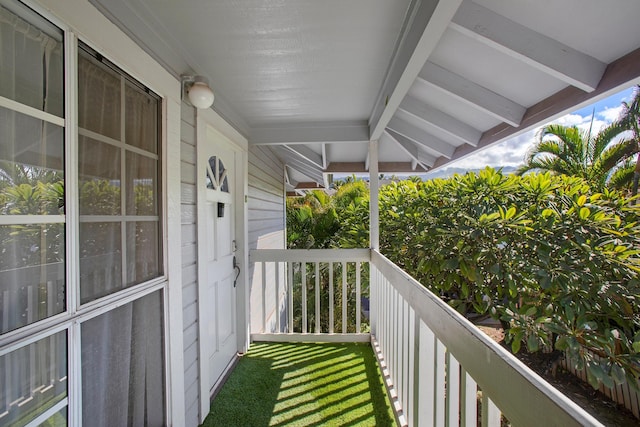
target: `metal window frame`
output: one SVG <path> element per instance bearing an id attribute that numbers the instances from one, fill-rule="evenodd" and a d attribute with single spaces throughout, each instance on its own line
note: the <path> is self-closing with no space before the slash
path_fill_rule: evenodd
<path id="1" fill-rule="evenodd" d="M 41 216 L 36 220 L 24 216 L 0 217 L 0 225 L 20 223 L 64 223 L 65 227 L 66 310 L 62 313 L 46 318 L 0 336 L 0 357 L 62 331 L 67 332 L 67 356 L 68 382 L 67 397 L 55 405 L 55 412 L 67 407 L 69 425 L 82 425 L 81 330 L 82 323 L 158 291 L 161 291 L 163 325 L 162 329 L 164 358 L 165 420 L 168 424 L 172 418 L 171 408 L 169 328 L 168 322 L 170 311 L 168 295 L 167 254 L 167 231 L 168 233 L 166 167 L 167 138 L 166 130 L 167 100 L 153 92 L 124 70 L 105 60 L 110 68 L 114 68 L 121 76 L 122 97 L 120 102 L 125 103 L 124 88 L 129 83 L 150 93 L 158 100 L 158 118 L 157 122 L 158 152 L 154 153 L 124 143 L 124 107 L 121 111 L 121 131 L 122 141 L 112 141 L 105 137 L 96 138 L 102 142 L 118 146 L 122 149 L 157 161 L 157 192 L 158 216 L 138 216 L 123 215 L 117 217 L 126 223 L 132 220 L 157 221 L 159 276 L 143 283 L 137 284 L 85 304 L 80 304 L 79 263 L 79 227 L 81 218 L 79 213 L 78 156 L 79 134 L 95 138 L 93 133 L 78 128 L 78 58 L 80 46 L 91 51 L 90 44 L 79 37 L 70 27 L 32 0 L 19 0 L 38 15 L 63 31 L 64 103 L 64 117 L 59 117 L 36 109 L 4 97 L 0 97 L 0 106 L 63 127 L 64 135 L 65 214 Z M 52 415 L 53 407 L 33 419 L 32 424 L 43 420 Z M 121 156 L 124 177 L 125 156 Z M 125 214 L 126 207 L 123 202 L 122 209 Z M 126 275 L 125 267 L 122 275 Z"/>

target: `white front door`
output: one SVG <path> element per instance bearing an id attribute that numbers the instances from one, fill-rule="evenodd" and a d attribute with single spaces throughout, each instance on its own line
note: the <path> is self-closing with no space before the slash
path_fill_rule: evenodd
<path id="1" fill-rule="evenodd" d="M 203 346 L 205 350 L 203 363 L 208 363 L 208 379 L 208 387 L 210 393 L 237 353 L 236 324 L 236 270 L 235 253 L 236 249 L 235 232 L 234 191 L 238 191 L 237 186 L 233 179 L 237 154 L 226 138 L 207 125 L 204 140 L 199 141 L 198 154 L 198 180 L 200 201 L 199 216 L 199 253 L 202 308 L 200 320 L 203 324 L 201 338 L 205 341 Z"/>

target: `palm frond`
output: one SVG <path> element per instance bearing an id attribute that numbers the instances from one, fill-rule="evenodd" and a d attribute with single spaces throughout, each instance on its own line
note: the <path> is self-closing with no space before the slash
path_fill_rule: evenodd
<path id="1" fill-rule="evenodd" d="M 607 181 L 608 186 L 617 189 L 629 188 L 633 181 L 635 165 L 635 158 L 630 157 L 621 165 L 614 170 L 612 172 L 608 178 Z"/>
<path id="2" fill-rule="evenodd" d="M 600 130 L 598 134 L 593 136 L 593 155 L 594 161 L 599 158 L 615 138 L 622 133 L 629 129 L 619 121 L 614 121 L 609 125 Z"/>
<path id="3" fill-rule="evenodd" d="M 638 144 L 632 139 L 624 139 L 608 147 L 597 159 L 592 168 L 600 173 L 607 173 L 616 167 L 616 166 L 624 161 L 638 152 Z"/>

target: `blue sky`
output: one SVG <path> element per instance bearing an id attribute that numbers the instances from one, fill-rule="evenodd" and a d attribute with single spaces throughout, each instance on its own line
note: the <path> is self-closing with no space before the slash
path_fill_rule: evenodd
<path id="1" fill-rule="evenodd" d="M 451 168 L 476 169 L 488 166 L 496 167 L 517 166 L 522 163 L 527 152 L 535 141 L 539 128 L 537 128 L 459 160 L 452 162 L 441 170 L 440 174 Z M 581 128 L 588 129 L 595 107 L 595 113 L 593 129 L 597 131 L 610 123 L 618 117 L 622 110 L 621 102 L 632 100 L 634 86 L 608 97 L 548 123 L 559 123 L 565 125 L 575 125 Z"/>

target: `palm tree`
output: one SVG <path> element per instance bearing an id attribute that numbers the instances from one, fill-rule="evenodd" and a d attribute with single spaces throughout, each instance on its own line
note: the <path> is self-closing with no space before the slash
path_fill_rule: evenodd
<path id="1" fill-rule="evenodd" d="M 633 100 L 629 103 L 623 102 L 623 113 L 619 120 L 622 126 L 628 130 L 632 131 L 633 136 L 632 136 L 638 150 L 640 153 L 640 86 L 636 86 Z M 632 196 L 636 195 L 638 191 L 638 186 L 640 179 L 640 154 L 634 163 L 631 159 L 629 162 L 628 168 L 633 167 L 633 173 Z"/>
<path id="2" fill-rule="evenodd" d="M 558 124 L 551 124 L 543 127 L 538 135 L 536 144 L 527 155 L 524 164 L 518 168 L 516 173 L 520 175 L 533 170 L 581 177 L 597 189 L 608 187 L 620 188 L 629 184 L 633 172 L 629 173 L 629 160 L 638 150 L 638 144 L 633 140 L 626 137 L 614 142 L 615 137 L 627 130 L 621 121 L 616 121 L 596 134 L 592 134 L 591 126 L 587 132 L 574 126 L 566 126 Z"/>

